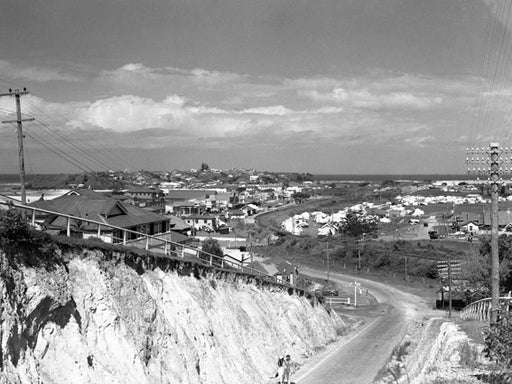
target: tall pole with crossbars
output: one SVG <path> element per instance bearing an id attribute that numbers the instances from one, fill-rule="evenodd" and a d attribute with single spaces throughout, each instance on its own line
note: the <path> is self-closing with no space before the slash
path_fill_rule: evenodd
<path id="1" fill-rule="evenodd" d="M 499 185 L 504 174 L 510 174 L 508 167 L 502 167 L 502 163 L 512 163 L 511 158 L 507 157 L 512 151 L 512 147 L 509 152 L 509 148 L 500 149 L 499 143 L 490 143 L 489 148 L 468 148 L 466 162 L 468 165 L 468 173 L 475 175 L 487 175 L 491 188 L 491 208 L 490 212 L 491 224 L 491 320 L 491 325 L 497 321 L 499 309 L 499 250 L 498 246 L 499 230 L 498 203 Z"/>
<path id="2" fill-rule="evenodd" d="M 21 109 L 21 105 L 20 96 L 28 94 L 28 92 L 25 87 L 22 91 L 15 89 L 16 90 L 9 89 L 9 92 L 7 93 L 0 94 L 0 96 L 14 96 L 16 105 L 16 119 L 14 120 L 2 121 L 2 123 L 17 123 L 18 150 L 20 179 L 20 184 L 21 201 L 23 205 L 26 205 L 25 177 L 24 157 L 23 140 L 24 137 L 23 132 L 22 123 L 28 121 L 33 121 L 34 118 L 22 119 Z"/>

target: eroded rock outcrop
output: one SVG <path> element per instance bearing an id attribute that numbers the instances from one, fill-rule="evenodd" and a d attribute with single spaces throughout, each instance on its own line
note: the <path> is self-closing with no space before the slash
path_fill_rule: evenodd
<path id="1" fill-rule="evenodd" d="M 345 326 L 335 313 L 330 314 L 321 306 L 313 306 L 306 297 L 292 294 L 272 286 L 263 286 L 256 281 L 203 273 L 202 277 L 195 272 L 182 276 L 176 271 L 154 265 L 146 268 L 106 257 L 101 252 L 83 250 L 62 257 L 63 262 L 52 265 L 27 266 L 23 263 L 10 263 L 3 258 L 0 292 L 2 301 L 0 344 L 1 383 L 161 383 L 261 383 L 263 378 L 273 375 L 277 355 L 287 352 L 300 359 L 310 355 L 317 348 L 335 340 L 337 333 Z"/>

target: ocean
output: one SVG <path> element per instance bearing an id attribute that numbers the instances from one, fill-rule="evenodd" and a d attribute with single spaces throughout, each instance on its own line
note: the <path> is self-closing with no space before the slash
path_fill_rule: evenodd
<path id="1" fill-rule="evenodd" d="M 317 180 L 328 181 L 370 181 L 381 182 L 386 180 L 405 181 L 431 181 L 454 180 L 471 180 L 476 177 L 464 174 L 383 174 L 313 174 L 313 178 L 316 182 Z M 18 174 L 0 174 L 0 188 L 19 188 L 20 183 Z M 30 175 L 27 175 L 27 179 L 30 179 Z"/>
<path id="2" fill-rule="evenodd" d="M 319 174 L 317 175 L 313 175 L 314 180 L 345 181 L 370 181 L 381 182 L 386 180 L 403 181 L 422 181 L 467 180 L 475 179 L 474 176 L 463 174 L 462 175 L 458 174 Z"/>

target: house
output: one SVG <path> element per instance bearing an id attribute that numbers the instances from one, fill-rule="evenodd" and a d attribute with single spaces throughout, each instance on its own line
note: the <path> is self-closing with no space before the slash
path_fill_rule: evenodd
<path id="1" fill-rule="evenodd" d="M 158 189 L 154 188 L 149 188 L 141 186 L 137 187 L 131 188 L 124 193 L 128 198 L 125 202 L 151 211 L 152 212 L 161 214 L 165 213 L 165 199 L 162 191 Z"/>
<path id="2" fill-rule="evenodd" d="M 465 222 L 461 224 L 460 229 L 464 232 L 469 233 L 474 235 L 478 235 L 479 234 L 480 226 L 478 222 L 479 221 L 468 221 L 470 222 Z"/>
<path id="3" fill-rule="evenodd" d="M 166 215 L 166 216 L 169 220 L 170 227 L 171 231 L 184 234 L 188 233 L 191 229 L 192 228 L 190 224 L 189 224 L 185 221 L 175 216 L 171 215 Z"/>
<path id="4" fill-rule="evenodd" d="M 70 230 L 72 236 L 84 238 L 99 237 L 105 242 L 114 243 L 123 242 L 124 229 L 151 235 L 167 234 L 170 230 L 169 218 L 122 202 L 111 197 L 86 189 L 80 189 L 48 201 L 42 199 L 29 205 L 36 207 L 76 217 L 69 222 Z M 43 225 L 44 229 L 54 234 L 67 233 L 68 221 L 66 217 L 47 214 L 43 216 L 44 221 Z M 80 220 L 79 217 L 106 224 L 105 226 Z M 127 240 L 133 240 L 137 238 L 136 233 L 127 233 Z M 106 225 L 118 227 L 123 229 L 115 229 Z"/>
<path id="5" fill-rule="evenodd" d="M 498 228 L 503 229 L 509 225 L 510 224 L 512 224 L 512 211 L 510 210 L 504 211 L 500 210 L 499 212 L 498 210 Z M 491 213 L 489 209 L 485 209 L 483 212 L 482 228 L 486 229 L 490 229 L 491 227 Z"/>
<path id="6" fill-rule="evenodd" d="M 228 212 L 228 215 L 230 219 L 243 219 L 246 217 L 246 213 L 243 211 L 239 209 L 235 209 Z"/>
<path id="7" fill-rule="evenodd" d="M 215 197 L 218 191 L 212 190 L 182 189 L 180 190 L 169 190 L 168 194 L 165 196 L 166 206 L 166 211 L 179 215 L 200 215 L 217 209 L 217 201 Z"/>
<path id="8" fill-rule="evenodd" d="M 186 223 L 197 230 L 216 231 L 218 226 L 218 221 L 217 217 L 213 216 L 203 215 L 193 215 L 182 218 Z"/>

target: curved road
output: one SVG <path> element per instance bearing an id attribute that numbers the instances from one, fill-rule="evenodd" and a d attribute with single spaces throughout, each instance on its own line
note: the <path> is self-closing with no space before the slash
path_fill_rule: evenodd
<path id="1" fill-rule="evenodd" d="M 296 374 L 295 381 L 300 384 L 350 384 L 354 383 L 367 384 L 371 383 L 388 361 L 394 347 L 402 342 L 407 330 L 408 323 L 416 317 L 424 316 L 431 311 L 424 299 L 412 294 L 404 292 L 384 284 L 363 279 L 357 279 L 363 289 L 368 289 L 370 294 L 377 298 L 378 304 L 363 311 L 367 314 L 365 325 L 353 333 L 343 337 L 336 348 L 314 366 L 304 365 Z M 333 274 L 331 279 L 341 286 L 345 286 L 354 281 L 354 277 Z M 302 273 L 315 277 L 323 277 L 325 273 L 303 268 Z"/>

